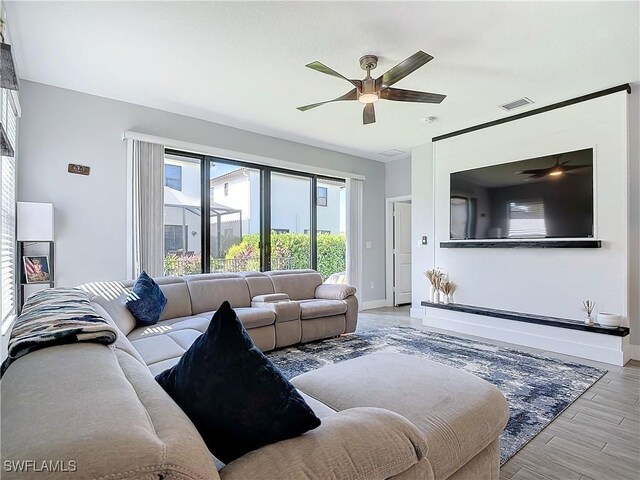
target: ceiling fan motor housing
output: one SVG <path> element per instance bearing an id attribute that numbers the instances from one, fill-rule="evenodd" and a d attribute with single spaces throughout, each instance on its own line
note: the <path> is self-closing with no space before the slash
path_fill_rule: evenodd
<path id="1" fill-rule="evenodd" d="M 377 66 L 378 61 L 378 57 L 374 55 L 364 55 L 359 59 L 359 63 L 362 69 L 366 71 L 368 69 L 372 70 L 376 68 Z"/>
<path id="2" fill-rule="evenodd" d="M 361 94 L 377 94 L 376 89 L 376 83 L 374 78 L 368 77 L 362 81 L 362 85 Z"/>

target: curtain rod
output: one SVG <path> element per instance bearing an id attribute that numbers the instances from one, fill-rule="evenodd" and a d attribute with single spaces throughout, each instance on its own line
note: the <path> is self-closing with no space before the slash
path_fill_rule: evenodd
<path id="1" fill-rule="evenodd" d="M 258 164 L 268 166 L 279 167 L 303 172 L 336 177 L 365 180 L 365 176 L 363 175 L 293 162 L 276 159 L 264 156 L 229 150 L 216 147 L 173 139 L 131 131 L 123 131 L 122 140 L 135 140 L 164 145 L 167 148 L 201 154 Z"/>

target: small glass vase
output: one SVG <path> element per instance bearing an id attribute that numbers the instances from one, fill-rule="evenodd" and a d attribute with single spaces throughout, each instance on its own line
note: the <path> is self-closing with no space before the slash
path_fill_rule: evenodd
<path id="1" fill-rule="evenodd" d="M 443 292 L 442 297 L 442 303 L 446 305 L 448 305 L 450 301 L 450 298 L 448 294 L 444 294 Z"/>
<path id="2" fill-rule="evenodd" d="M 584 320 L 584 324 L 588 326 L 592 326 L 595 323 L 592 317 L 590 316 L 585 316 Z"/>

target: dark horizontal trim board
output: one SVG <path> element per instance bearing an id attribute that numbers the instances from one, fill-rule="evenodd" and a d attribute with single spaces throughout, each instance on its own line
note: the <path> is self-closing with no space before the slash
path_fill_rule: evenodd
<path id="1" fill-rule="evenodd" d="M 557 327 L 561 328 L 585 331 L 589 332 L 623 337 L 629 335 L 629 328 L 625 327 L 609 328 L 602 327 L 598 325 L 588 326 L 577 320 L 523 313 L 459 304 L 438 304 L 422 300 L 421 305 L 428 308 L 434 308 L 492 317 L 528 323 Z"/>
<path id="2" fill-rule="evenodd" d="M 463 129 L 437 136 L 432 138 L 432 142 L 436 142 L 445 139 L 505 123 L 535 115 L 564 107 L 626 90 L 630 95 L 631 89 L 630 84 L 624 84 L 618 86 L 596 92 L 561 102 L 531 110 L 522 113 L 481 124 Z"/>
<path id="3" fill-rule="evenodd" d="M 563 240 L 541 241 L 515 241 L 456 241 L 440 242 L 440 248 L 601 248 L 601 240 Z"/>

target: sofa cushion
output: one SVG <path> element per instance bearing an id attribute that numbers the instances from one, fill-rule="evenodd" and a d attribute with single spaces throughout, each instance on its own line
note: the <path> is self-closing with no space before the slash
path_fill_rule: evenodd
<path id="1" fill-rule="evenodd" d="M 157 323 L 164 308 L 167 303 L 166 297 L 156 282 L 143 271 L 137 279 L 133 287 L 127 296 L 126 307 L 132 314 L 136 320 L 137 324 L 145 326 L 152 325 Z"/>
<path id="2" fill-rule="evenodd" d="M 244 278 L 236 274 L 226 274 L 212 273 L 186 276 L 184 277 L 190 293 L 191 299 L 191 306 L 193 314 L 215 311 L 222 302 L 229 301 L 233 308 L 244 307 L 250 307 L 251 301 L 247 284 Z"/>
<path id="3" fill-rule="evenodd" d="M 275 293 L 284 293 L 288 294 L 291 300 L 311 299 L 315 298 L 315 291 L 318 286 L 322 284 L 322 278 L 319 273 L 313 270 L 289 270 L 287 271 L 278 271 L 264 272 L 270 277 L 275 289 Z"/>
<path id="4" fill-rule="evenodd" d="M 226 466 L 219 472 L 222 480 L 319 480 L 323 479 L 344 480 L 386 480 L 404 472 L 425 461 L 427 443 L 421 433 L 403 417 L 390 411 L 374 408 L 355 408 L 333 414 L 323 419 L 323 425 L 298 437 L 263 447 L 246 455 Z M 410 479 L 433 480 L 433 475 L 427 463 L 421 467 L 421 476 L 413 475 L 404 478 Z"/>
<path id="5" fill-rule="evenodd" d="M 239 307 L 234 309 L 238 317 L 246 329 L 254 329 L 260 327 L 272 325 L 275 323 L 276 318 L 274 310 L 266 307 L 248 308 Z M 212 317 L 216 312 L 214 311 L 201 313 L 203 314 L 200 315 Z"/>
<path id="6" fill-rule="evenodd" d="M 322 284 L 317 287 L 315 293 L 315 298 L 324 299 L 328 299 L 343 300 L 353 295 L 356 293 L 356 289 L 350 285 L 340 284 L 342 285 L 334 284 Z"/>
<path id="7" fill-rule="evenodd" d="M 299 435 L 318 426 L 320 421 L 294 388 L 265 355 L 256 348 L 229 303 L 225 301 L 218 309 L 205 333 L 197 339 L 174 367 L 158 375 L 156 379 L 195 424 L 212 453 L 224 463 L 228 463 L 257 448 Z"/>
<path id="8" fill-rule="evenodd" d="M 211 319 L 205 316 L 191 316 L 158 322 L 156 325 L 134 329 L 127 337 L 129 341 L 137 351 L 151 371 L 155 375 L 173 366 L 197 338 L 206 331 Z"/>
<path id="9" fill-rule="evenodd" d="M 301 316 L 302 320 L 318 318 L 343 314 L 347 311 L 347 306 L 345 302 L 338 300 L 308 300 L 300 302 Z"/>
<path id="10" fill-rule="evenodd" d="M 290 381 L 301 391 L 310 395 L 338 411 L 360 406 L 369 406 L 389 409 L 404 416 L 423 432 L 429 444 L 428 458 L 436 478 L 447 478 L 499 437 L 509 418 L 508 404 L 500 391 L 487 382 L 466 372 L 421 358 L 402 354 L 388 353 L 377 353 L 326 366 L 296 377 Z"/>
<path id="11" fill-rule="evenodd" d="M 136 320 L 125 306 L 128 293 L 135 283 L 131 280 L 127 281 L 97 282 L 84 284 L 77 287 L 91 294 L 91 301 L 100 304 L 108 313 L 113 320 L 126 336 L 136 327 Z M 186 283 L 181 277 L 173 276 L 154 278 L 168 301 L 160 317 L 160 321 L 179 317 L 192 316 L 190 295 Z"/>
<path id="12" fill-rule="evenodd" d="M 245 328 L 250 329 L 274 324 L 276 317 L 274 312 L 267 308 L 261 308 L 253 307 L 251 308 L 239 308 L 235 309 L 237 315 Z"/>
<path id="13" fill-rule="evenodd" d="M 43 461 L 62 462 L 68 469 L 71 461 L 75 462 L 75 472 L 64 471 L 36 473 L 2 471 L 2 480 L 18 480 L 26 478 L 44 478 L 56 480 L 83 479 L 116 479 L 127 480 L 160 478 L 205 480 L 219 478 L 211 456 L 193 424 L 154 380 L 147 368 L 126 352 L 102 345 L 85 343 L 53 347 L 37 351 L 18 359 L 2 379 L 1 457 L 3 461 L 33 461 L 40 465 Z"/>
<path id="14" fill-rule="evenodd" d="M 239 275 L 243 277 L 247 283 L 251 298 L 262 295 L 273 294 L 274 290 L 273 284 L 270 278 L 262 272 L 250 271 L 240 272 Z"/>

